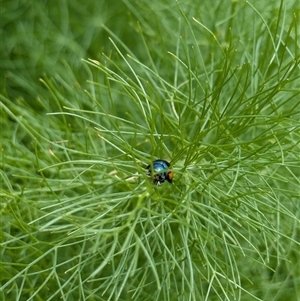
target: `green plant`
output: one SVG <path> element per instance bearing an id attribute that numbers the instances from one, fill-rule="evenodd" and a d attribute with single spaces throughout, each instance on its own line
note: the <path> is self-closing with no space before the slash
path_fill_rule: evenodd
<path id="1" fill-rule="evenodd" d="M 65 15 L 69 11 L 71 16 L 60 24 L 69 40 L 61 48 L 59 32 L 54 31 L 55 41 L 46 36 L 41 44 L 53 49 L 56 56 L 43 53 L 42 65 L 35 52 L 27 52 L 28 60 L 20 56 L 17 45 L 33 48 L 18 36 L 10 38 L 11 52 L 8 46 L 2 52 L 7 54 L 7 82 L 3 85 L 1 98 L 2 158 L 2 298 L 8 300 L 173 300 L 290 300 L 299 298 L 299 141 L 299 63 L 297 22 L 299 15 L 292 2 L 282 1 L 279 6 L 264 3 L 218 2 L 203 1 L 200 6 L 188 1 L 124 2 L 121 15 L 119 6 L 107 6 L 88 1 L 86 11 L 105 9 L 108 16 L 120 16 L 121 20 L 111 21 L 91 33 L 84 33 L 75 21 L 77 17 L 88 18 L 75 6 L 50 7 L 46 3 L 28 10 L 42 21 L 41 30 L 27 15 L 28 24 L 34 29 L 27 36 L 33 39 L 42 36 L 47 28 L 60 28 L 48 22 L 58 11 Z M 175 174 L 174 183 L 155 187 L 147 177 L 145 166 L 155 158 L 170 159 Z M 28 73 L 19 65 L 28 61 L 38 66 Z M 97 12 L 89 17 L 88 29 L 97 21 Z M 86 45 L 76 40 L 76 34 L 85 36 Z M 79 65 L 78 48 L 85 59 Z M 13 28 L 8 22 L 4 30 Z M 104 51 L 100 56 L 98 47 Z"/>

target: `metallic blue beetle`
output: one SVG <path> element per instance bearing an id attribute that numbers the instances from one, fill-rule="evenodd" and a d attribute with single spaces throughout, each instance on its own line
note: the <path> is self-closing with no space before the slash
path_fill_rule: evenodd
<path id="1" fill-rule="evenodd" d="M 165 160 L 161 159 L 157 159 L 147 166 L 147 171 L 148 169 L 147 175 L 153 178 L 153 183 L 157 185 L 159 185 L 165 181 L 166 180 L 170 183 L 172 183 L 173 176 L 173 172 L 171 171 L 170 170 L 170 163 Z"/>

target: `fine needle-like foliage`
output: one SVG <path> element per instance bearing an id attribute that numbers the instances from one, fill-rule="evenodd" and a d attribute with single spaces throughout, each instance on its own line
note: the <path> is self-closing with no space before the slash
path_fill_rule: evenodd
<path id="1" fill-rule="evenodd" d="M 293 300 L 300 300 L 300 205 L 299 182 L 300 177 L 299 14 L 293 1 L 200 1 L 119 1 L 109 4 L 105 1 L 74 1 L 23 3 L 13 0 L 3 5 L 1 58 L 2 62 L 1 103 L 1 276 L 0 299 L 5 300 L 44 300 L 134 301 Z M 159 157 L 169 161 L 174 174 L 173 183 L 154 184 L 147 174 L 146 166 Z"/>

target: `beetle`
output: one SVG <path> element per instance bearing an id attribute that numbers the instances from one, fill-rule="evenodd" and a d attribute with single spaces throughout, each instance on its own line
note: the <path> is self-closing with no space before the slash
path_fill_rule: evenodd
<path id="1" fill-rule="evenodd" d="M 173 176 L 173 172 L 170 169 L 170 164 L 168 161 L 161 159 L 157 159 L 147 166 L 147 174 L 148 176 L 153 178 L 153 183 L 157 185 L 161 185 L 165 180 L 169 182 L 170 183 L 172 183 Z"/>

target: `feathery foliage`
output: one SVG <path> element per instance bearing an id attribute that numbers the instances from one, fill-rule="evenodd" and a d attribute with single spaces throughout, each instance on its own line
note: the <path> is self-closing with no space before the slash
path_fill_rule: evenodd
<path id="1" fill-rule="evenodd" d="M 3 300 L 195 300 L 300 300 L 300 261 L 299 128 L 299 13 L 293 1 L 283 0 L 279 3 L 262 1 L 170 1 L 91 1 L 29 2 L 12 0 L 3 5 L 1 23 L 2 32 L 1 61 L 2 74 L 1 91 L 2 186 L 1 191 L 1 296 Z M 147 178 L 145 167 L 157 157 L 170 161 L 175 175 L 173 182 L 155 186 Z"/>

